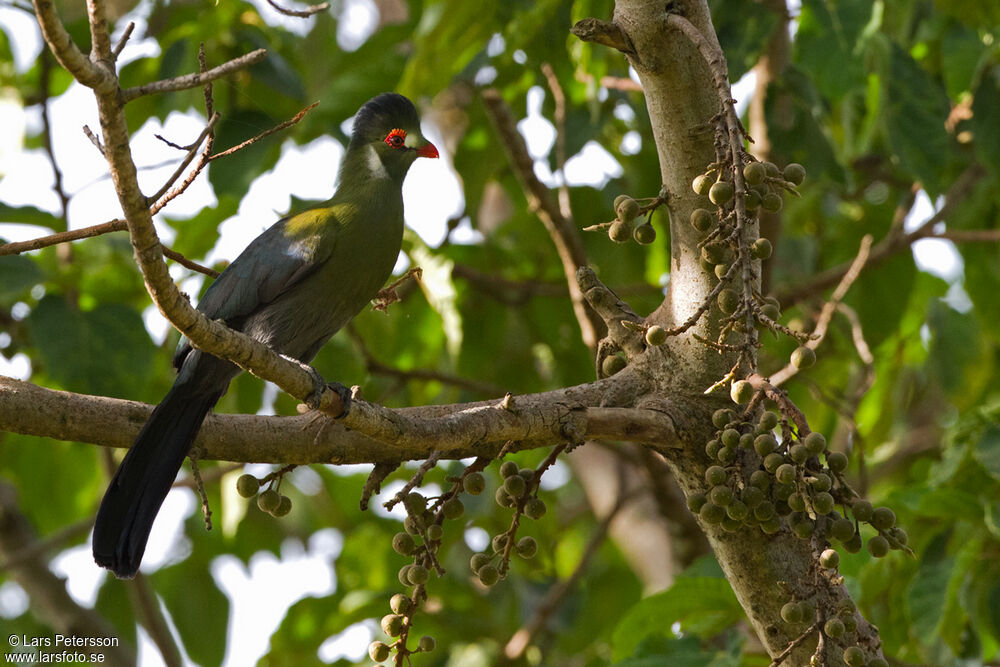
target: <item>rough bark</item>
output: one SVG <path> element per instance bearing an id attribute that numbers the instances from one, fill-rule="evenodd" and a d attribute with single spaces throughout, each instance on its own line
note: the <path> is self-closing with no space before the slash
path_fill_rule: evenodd
<path id="1" fill-rule="evenodd" d="M 683 321 L 702 304 L 714 284 L 714 278 L 699 265 L 697 235 L 687 221 L 697 199 L 689 184 L 715 159 L 711 119 L 721 111 L 711 72 L 693 42 L 678 31 L 668 30 L 664 3 L 653 0 L 617 0 L 613 20 L 618 29 L 605 31 L 620 36 L 610 45 L 627 44 L 625 55 L 640 77 L 658 151 L 663 182 L 670 194 L 671 242 L 671 279 L 667 299 L 648 320 L 669 327 Z M 818 596 L 835 600 L 848 597 L 843 585 L 829 589 L 818 584 L 813 546 L 783 530 L 774 536 L 746 526 L 733 533 L 725 532 L 719 525 L 701 525 L 750 622 L 771 656 L 778 656 L 803 632 L 780 621 L 780 607 L 792 598 L 805 599 Z M 693 397 L 725 375 L 735 360 L 699 344 L 692 334 L 713 338 L 718 328 L 715 308 L 703 322 L 664 346 L 663 365 L 655 377 L 660 395 Z M 708 462 L 703 448 L 715 430 L 707 416 L 720 403 L 710 397 L 702 397 L 703 420 L 692 419 L 678 431 L 684 446 L 664 453 L 677 480 L 686 494 L 706 491 L 703 474 Z M 715 50 L 719 47 L 705 0 L 672 3 L 671 10 L 689 20 Z M 816 633 L 787 654 L 786 665 L 807 665 L 816 648 Z M 877 647 L 877 631 L 859 616 L 859 638 Z M 824 664 L 841 664 L 840 649 L 828 642 L 823 652 Z"/>

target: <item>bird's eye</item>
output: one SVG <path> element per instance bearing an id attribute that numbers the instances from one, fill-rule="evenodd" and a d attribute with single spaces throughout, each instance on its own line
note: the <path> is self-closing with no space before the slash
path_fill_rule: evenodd
<path id="1" fill-rule="evenodd" d="M 398 128 L 390 131 L 384 140 L 390 147 L 398 149 L 403 147 L 405 143 L 406 134 L 405 130 L 399 129 Z"/>

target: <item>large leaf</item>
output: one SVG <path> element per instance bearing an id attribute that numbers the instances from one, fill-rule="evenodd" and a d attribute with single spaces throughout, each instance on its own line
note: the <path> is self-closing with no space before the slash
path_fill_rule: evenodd
<path id="1" fill-rule="evenodd" d="M 46 374 L 68 389 L 86 393 L 133 398 L 144 395 L 144 386 L 151 368 L 154 349 L 138 313 L 127 306 L 111 303 L 98 305 L 94 310 L 83 312 L 70 307 L 64 297 L 47 295 L 32 309 L 28 322 L 33 340 L 37 346 Z"/>
<path id="2" fill-rule="evenodd" d="M 922 183 L 931 195 L 935 196 L 943 190 L 945 176 L 954 160 L 952 156 L 952 143 L 944 126 L 951 107 L 941 87 L 900 46 L 893 44 L 890 52 L 887 78 L 885 127 L 890 145 L 902 168 Z"/>
<path id="3" fill-rule="evenodd" d="M 679 623 L 682 630 L 709 638 L 744 616 L 743 612 L 728 582 L 723 577 L 680 576 L 669 589 L 641 600 L 618 623 L 613 636 L 614 654 L 620 659 L 632 654 L 641 641 L 650 636 L 661 636 L 669 632 L 673 623 Z"/>

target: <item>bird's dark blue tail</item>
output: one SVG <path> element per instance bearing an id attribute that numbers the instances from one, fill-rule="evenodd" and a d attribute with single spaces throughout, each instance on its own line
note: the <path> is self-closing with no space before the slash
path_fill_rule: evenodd
<path id="1" fill-rule="evenodd" d="M 110 569 L 118 578 L 132 578 L 138 570 L 153 522 L 205 417 L 221 396 L 222 392 L 206 392 L 187 383 L 176 383 L 155 409 L 130 448 L 107 489 L 96 518 L 93 541 L 93 555 L 98 565 Z"/>

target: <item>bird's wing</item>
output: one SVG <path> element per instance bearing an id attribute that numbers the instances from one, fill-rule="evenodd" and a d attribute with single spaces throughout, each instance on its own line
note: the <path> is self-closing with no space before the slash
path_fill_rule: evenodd
<path id="1" fill-rule="evenodd" d="M 340 214 L 349 212 L 338 210 L 341 206 L 328 206 L 303 212 L 281 219 L 254 239 L 240 255 L 211 284 L 198 304 L 198 309 L 211 319 L 223 319 L 230 327 L 239 327 L 243 320 L 263 306 L 272 302 L 323 264 L 333 252 L 339 227 L 338 220 Z M 186 339 L 182 339 L 174 359 L 175 366 L 179 367 L 189 348 Z"/>

